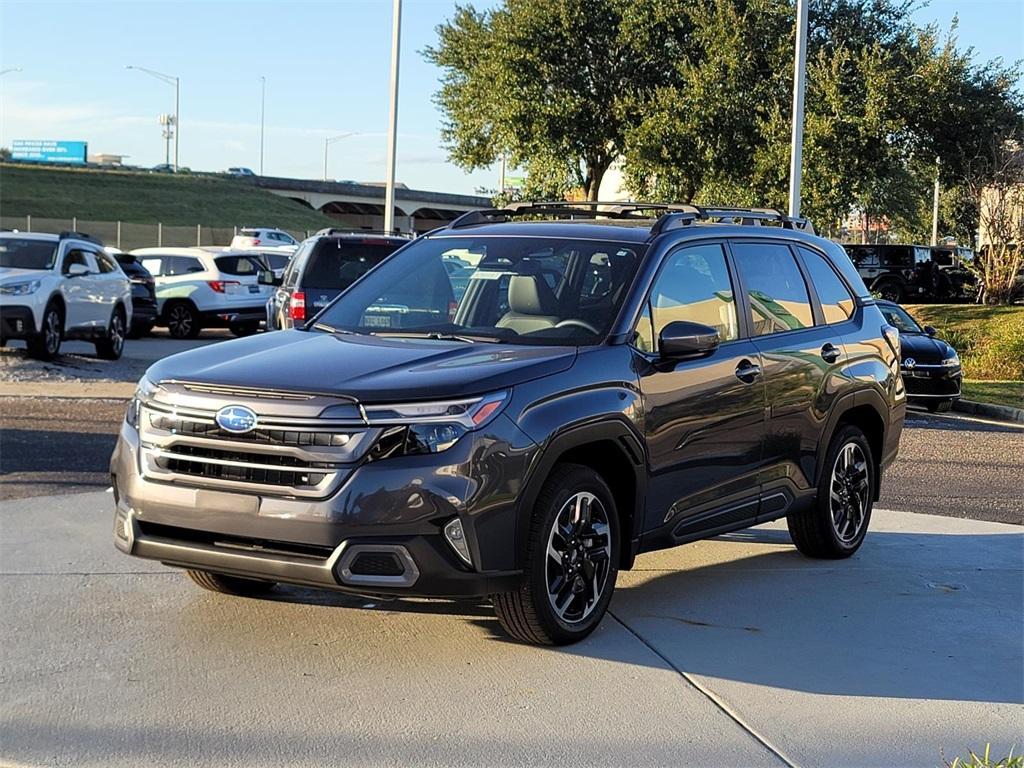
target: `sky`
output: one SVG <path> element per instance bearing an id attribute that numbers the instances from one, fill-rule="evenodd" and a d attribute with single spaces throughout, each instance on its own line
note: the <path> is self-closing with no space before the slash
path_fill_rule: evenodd
<path id="1" fill-rule="evenodd" d="M 322 179 L 325 138 L 351 132 L 357 134 L 330 145 L 329 177 L 380 182 L 385 176 L 392 5 L 390 0 L 285 1 L 223 0 L 109 2 L 32 0 L 0 0 L 0 69 L 21 68 L 0 77 L 0 147 L 16 139 L 87 140 L 90 151 L 128 155 L 125 162 L 149 167 L 165 160 L 158 115 L 173 112 L 174 87 L 125 66 L 141 66 L 181 78 L 180 163 L 195 170 L 220 170 L 239 165 L 259 170 L 260 76 L 266 77 L 266 116 L 264 170 L 267 175 Z M 431 99 L 438 87 L 438 70 L 420 52 L 436 41 L 436 26 L 453 16 L 455 0 L 403 0 L 397 179 L 412 188 L 470 194 L 478 187 L 497 187 L 497 168 L 468 173 L 449 163 L 440 138 L 443 117 Z M 916 21 L 947 27 L 958 14 L 960 47 L 973 47 L 980 61 L 1001 57 L 1008 62 L 1024 59 L 1024 0 L 933 0 L 913 13 Z M 477 8 L 493 6 L 498 0 L 476 0 Z"/>

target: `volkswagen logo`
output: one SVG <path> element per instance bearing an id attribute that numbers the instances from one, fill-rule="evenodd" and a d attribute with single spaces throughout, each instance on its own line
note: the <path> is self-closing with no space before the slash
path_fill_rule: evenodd
<path id="1" fill-rule="evenodd" d="M 239 434 L 249 432 L 257 426 L 257 414 L 249 408 L 241 405 L 230 405 L 221 409 L 216 413 L 215 420 L 218 426 L 226 431 Z"/>
<path id="2" fill-rule="evenodd" d="M 913 369 L 916 365 L 916 360 L 913 358 L 907 357 L 904 362 L 904 367 L 908 369 Z"/>

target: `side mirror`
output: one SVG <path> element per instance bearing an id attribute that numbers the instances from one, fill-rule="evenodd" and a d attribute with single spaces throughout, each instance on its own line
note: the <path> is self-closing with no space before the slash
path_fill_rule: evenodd
<path id="1" fill-rule="evenodd" d="M 271 286 L 280 286 L 282 283 L 282 279 L 277 277 L 273 271 L 269 269 L 259 270 L 257 278 L 259 284 Z"/>
<path id="2" fill-rule="evenodd" d="M 659 344 L 660 356 L 665 359 L 673 359 L 706 355 L 716 350 L 720 343 L 719 333 L 716 329 L 706 325 L 687 321 L 674 321 L 664 327 L 659 335 Z"/>
<path id="3" fill-rule="evenodd" d="M 65 274 L 69 277 L 76 277 L 86 275 L 90 273 L 90 271 L 87 265 L 79 263 L 72 263 Z"/>
<path id="4" fill-rule="evenodd" d="M 928 325 L 923 328 L 924 332 L 931 337 L 937 335 L 937 330 L 932 326 Z"/>

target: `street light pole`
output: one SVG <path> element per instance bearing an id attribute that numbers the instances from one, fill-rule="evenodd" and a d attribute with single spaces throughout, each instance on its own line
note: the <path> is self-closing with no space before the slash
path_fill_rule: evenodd
<path id="1" fill-rule="evenodd" d="M 384 219 L 384 230 L 390 234 L 394 231 L 395 177 L 397 129 L 399 74 L 400 35 L 401 21 L 401 0 L 393 0 L 393 17 L 391 63 L 390 106 L 386 171 L 386 189 Z"/>
<path id="2" fill-rule="evenodd" d="M 805 90 L 808 17 L 807 0 L 796 0 L 797 18 L 792 117 L 792 136 L 789 193 L 789 216 L 796 217 L 800 216 L 801 198 L 802 151 L 804 120 L 804 94 Z"/>
<path id="3" fill-rule="evenodd" d="M 261 76 L 261 109 L 260 132 L 260 153 L 259 172 L 261 176 L 264 174 L 264 146 L 265 124 L 265 88 L 266 80 L 265 76 Z"/>
<path id="4" fill-rule="evenodd" d="M 939 206 L 940 202 L 940 176 L 941 158 L 936 157 L 936 172 L 934 184 L 933 203 L 933 215 L 932 228 L 931 245 L 935 247 L 938 243 Z"/>
<path id="5" fill-rule="evenodd" d="M 324 149 L 324 162 L 323 181 L 329 181 L 328 168 L 328 149 L 331 144 L 351 136 L 358 135 L 354 132 L 350 132 L 332 137 L 325 138 Z"/>
<path id="6" fill-rule="evenodd" d="M 126 69 L 141 71 L 166 83 L 174 86 L 175 90 L 174 138 L 174 171 L 177 172 L 179 167 L 180 112 L 180 78 L 135 65 L 127 65 Z"/>

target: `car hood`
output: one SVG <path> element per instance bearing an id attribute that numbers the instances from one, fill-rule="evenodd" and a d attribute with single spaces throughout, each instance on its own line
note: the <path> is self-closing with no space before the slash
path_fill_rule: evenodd
<path id="1" fill-rule="evenodd" d="M 0 283 L 18 282 L 35 279 L 39 279 L 49 274 L 49 270 L 16 268 L 8 267 L 0 267 Z"/>
<path id="2" fill-rule="evenodd" d="M 954 349 L 943 340 L 923 334 L 912 333 L 914 334 L 901 333 L 900 338 L 902 359 L 913 358 L 919 363 L 941 362 L 945 358 L 952 356 Z"/>
<path id="3" fill-rule="evenodd" d="M 146 376 L 153 382 L 172 380 L 250 388 L 327 393 L 352 396 L 366 403 L 449 398 L 476 395 L 562 372 L 572 366 L 577 353 L 576 347 L 553 347 L 361 336 L 290 330 L 263 334 L 201 347 L 160 360 L 149 369 Z"/>

